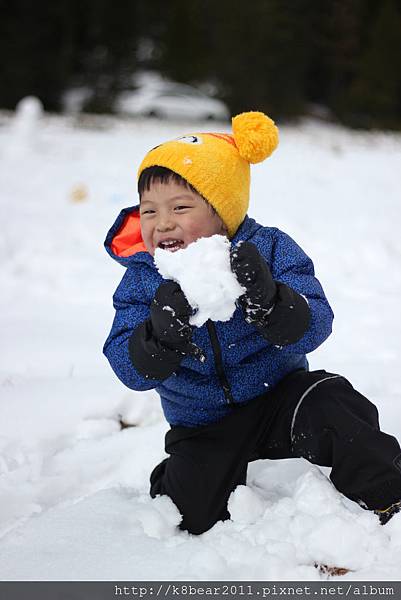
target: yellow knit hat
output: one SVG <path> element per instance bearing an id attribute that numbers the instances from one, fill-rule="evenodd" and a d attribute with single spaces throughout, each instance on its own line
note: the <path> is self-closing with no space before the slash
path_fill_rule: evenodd
<path id="1" fill-rule="evenodd" d="M 138 170 L 138 178 L 147 167 L 158 166 L 167 168 L 178 174 L 194 187 L 215 209 L 227 228 L 229 237 L 233 236 L 246 215 L 249 204 L 250 176 L 250 163 L 259 163 L 272 154 L 278 143 L 278 130 L 273 121 L 262 112 L 244 112 L 232 118 L 232 134 L 220 133 L 200 133 L 190 134 L 162 144 L 151 150 L 145 157 Z"/>

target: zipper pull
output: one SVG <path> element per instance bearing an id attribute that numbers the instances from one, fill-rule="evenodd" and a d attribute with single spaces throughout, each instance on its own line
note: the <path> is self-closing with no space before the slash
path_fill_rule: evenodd
<path id="1" fill-rule="evenodd" d="M 201 348 L 192 342 L 190 342 L 190 349 L 189 354 L 193 356 L 197 359 L 203 364 L 206 360 L 206 356 Z"/>

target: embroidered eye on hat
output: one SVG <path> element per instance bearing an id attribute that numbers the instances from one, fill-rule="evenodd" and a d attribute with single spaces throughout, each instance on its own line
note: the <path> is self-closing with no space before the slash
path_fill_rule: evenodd
<path id="1" fill-rule="evenodd" d="M 258 163 L 269 157 L 278 145 L 278 130 L 273 120 L 261 112 L 253 111 L 239 114 L 232 119 L 232 134 L 224 133 L 193 133 L 165 142 L 149 151 L 143 160 L 138 171 L 138 178 L 145 169 L 154 166 L 160 166 L 170 169 L 186 180 L 209 203 L 213 206 L 227 228 L 229 237 L 233 236 L 246 215 L 249 204 L 250 180 L 250 164 Z"/>

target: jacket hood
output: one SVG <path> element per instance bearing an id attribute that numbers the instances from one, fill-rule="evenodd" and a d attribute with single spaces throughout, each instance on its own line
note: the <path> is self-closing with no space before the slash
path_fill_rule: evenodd
<path id="1" fill-rule="evenodd" d="M 147 251 L 142 238 L 140 225 L 139 208 L 139 204 L 134 206 L 125 208 L 120 212 L 117 218 L 107 234 L 104 244 L 107 253 L 115 260 L 125 267 L 134 259 L 143 258 L 147 255 L 148 259 L 152 258 Z"/>
<path id="2" fill-rule="evenodd" d="M 108 232 L 104 243 L 107 253 L 115 260 L 125 267 L 134 261 L 153 262 L 153 258 L 147 251 L 142 238 L 140 225 L 139 208 L 139 204 L 134 206 L 123 209 Z M 234 244 L 238 242 L 247 240 L 253 236 L 262 226 L 253 219 L 246 215 L 231 241 Z"/>

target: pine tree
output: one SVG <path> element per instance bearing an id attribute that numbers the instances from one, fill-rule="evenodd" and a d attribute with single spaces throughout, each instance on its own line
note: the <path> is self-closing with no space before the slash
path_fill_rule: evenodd
<path id="1" fill-rule="evenodd" d="M 347 121 L 354 125 L 371 126 L 401 126 L 401 70 L 400 66 L 401 48 L 401 11 L 399 3 L 392 0 L 382 0 L 376 7 L 376 14 L 370 32 L 366 47 L 361 57 L 357 74 L 349 89 L 346 99 L 346 104 L 342 112 Z"/>

